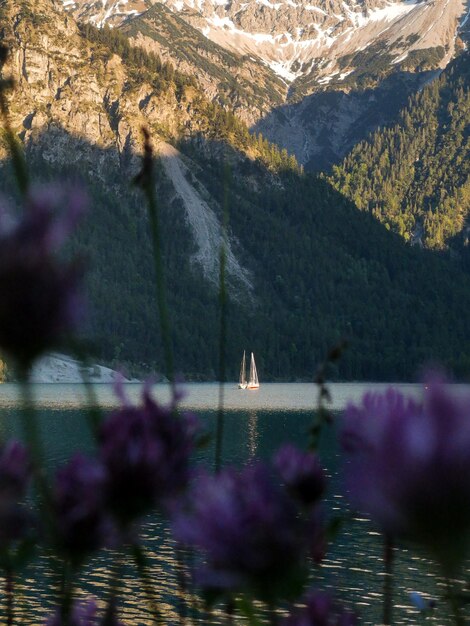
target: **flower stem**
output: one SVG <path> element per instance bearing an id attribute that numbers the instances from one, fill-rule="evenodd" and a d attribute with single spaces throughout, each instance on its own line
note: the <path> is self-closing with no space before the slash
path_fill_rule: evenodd
<path id="1" fill-rule="evenodd" d="M 7 626 L 13 626 L 14 622 L 14 580 L 13 573 L 10 569 L 6 571 L 5 578 L 5 596 L 6 608 Z"/>
<path id="2" fill-rule="evenodd" d="M 144 154 L 142 170 L 135 182 L 140 185 L 146 195 L 153 250 L 153 255 L 156 284 L 156 292 L 160 323 L 160 328 L 163 345 L 166 375 L 174 389 L 174 367 L 171 340 L 171 331 L 166 298 L 165 277 L 161 243 L 160 220 L 158 206 L 155 193 L 155 185 L 153 177 L 153 150 L 150 141 L 150 133 L 144 126 L 142 130 L 144 137 Z"/>
<path id="3" fill-rule="evenodd" d="M 134 562 L 136 566 L 139 577 L 155 624 L 162 624 L 162 620 L 159 608 L 156 600 L 150 572 L 148 571 L 147 560 L 145 553 L 142 547 L 137 544 L 133 544 L 131 547 L 131 551 Z"/>
<path id="4" fill-rule="evenodd" d="M 31 391 L 31 386 L 28 382 L 27 377 L 27 373 L 22 373 L 19 377 L 23 407 L 21 412 L 23 433 L 27 444 L 30 450 L 35 472 L 41 465 L 43 455 L 43 451 L 38 428 L 34 407 L 34 403 Z"/>
<path id="5" fill-rule="evenodd" d="M 219 293 L 220 315 L 219 346 L 219 396 L 216 431 L 215 456 L 215 469 L 218 473 L 221 467 L 224 424 L 224 385 L 226 377 L 226 363 L 225 359 L 226 343 L 227 319 L 227 297 L 226 274 L 227 248 L 228 206 L 228 188 L 227 179 L 229 174 L 226 167 L 224 174 L 225 183 L 224 186 L 223 219 L 222 234 L 219 259 Z"/>
<path id="6" fill-rule="evenodd" d="M 7 101 L 5 95 L 4 90 L 13 86 L 13 80 L 5 80 L 0 78 L 0 113 L 3 119 L 3 124 L 5 132 L 5 137 L 12 160 L 13 169 L 19 190 L 24 197 L 26 195 L 29 187 L 29 179 L 24 155 L 17 138 L 11 126 L 9 118 Z M 0 73 L 6 58 L 5 46 L 0 46 Z"/>
<path id="7" fill-rule="evenodd" d="M 72 606 L 73 592 L 73 569 L 71 563 L 68 561 L 64 561 L 63 565 L 60 597 L 61 607 L 61 619 L 63 624 L 69 624 L 69 618 Z"/>
<path id="8" fill-rule="evenodd" d="M 88 372 L 89 366 L 88 358 L 82 348 L 76 343 L 70 341 L 77 359 L 81 364 L 80 373 L 84 387 L 87 399 L 87 410 L 86 414 L 87 418 L 88 426 L 95 440 L 98 438 L 100 426 L 102 422 L 103 415 L 99 403 L 97 396 Z"/>
<path id="9" fill-rule="evenodd" d="M 383 597 L 383 626 L 389 626 L 392 624 L 393 592 L 393 544 L 391 539 L 389 536 L 385 536 L 384 549 L 384 564 L 385 570 L 384 574 Z"/>
<path id="10" fill-rule="evenodd" d="M 460 604 L 459 604 L 457 595 L 455 591 L 455 586 L 453 582 L 447 576 L 445 580 L 447 591 L 447 597 L 452 614 L 453 619 L 453 623 L 457 626 L 465 626 L 465 621 Z"/>

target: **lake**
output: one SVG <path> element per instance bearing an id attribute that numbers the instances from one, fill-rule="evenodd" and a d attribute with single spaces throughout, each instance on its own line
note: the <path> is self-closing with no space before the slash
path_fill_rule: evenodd
<path id="1" fill-rule="evenodd" d="M 223 464 L 240 464 L 255 458 L 267 458 L 286 440 L 305 447 L 317 397 L 317 388 L 312 384 L 264 384 L 258 391 L 239 391 L 235 383 L 224 386 L 225 422 L 223 445 Z M 380 624 L 381 592 L 383 577 L 381 537 L 367 520 L 355 516 L 342 530 L 315 577 L 318 586 L 336 589 L 339 595 L 360 612 L 362 624 Z M 36 384 L 33 388 L 42 438 L 47 452 L 47 463 L 52 468 L 69 457 L 74 450 L 93 451 L 93 441 L 86 422 L 84 404 L 92 401 L 82 385 L 58 384 Z M 419 591 L 438 599 L 443 584 L 436 575 L 434 565 L 422 555 L 402 549 L 396 553 L 396 571 L 394 599 L 394 624 L 422 624 L 424 619 L 411 604 L 409 596 L 410 591 Z M 148 519 L 142 533 L 150 559 L 152 576 L 156 584 L 160 607 L 167 624 L 177 622 L 178 590 L 177 570 L 171 538 L 164 522 L 158 519 Z M 26 570 L 20 589 L 22 593 L 16 610 L 22 624 L 41 624 L 54 601 L 51 594 L 52 572 L 46 556 L 39 556 L 36 567 Z M 342 495 L 336 428 L 323 433 L 319 453 L 330 478 L 327 505 L 330 515 L 346 513 L 347 507 Z M 139 582 L 129 561 L 122 564 L 121 578 L 126 590 L 122 606 L 122 618 L 125 623 L 140 624 L 152 623 Z M 185 384 L 186 395 L 182 404 L 197 413 L 210 429 L 214 429 L 219 389 L 217 384 Z M 12 383 L 0 386 L 0 426 L 4 437 L 22 436 L 18 418 L 19 404 L 18 387 Z M 90 563 L 80 582 L 80 594 L 100 596 L 108 580 L 109 554 L 103 554 Z M 366 389 L 383 390 L 388 385 L 336 383 L 329 386 L 332 397 L 332 408 L 339 413 L 350 400 L 359 400 Z M 111 385 L 94 385 L 93 392 L 100 405 L 106 410 L 119 405 Z M 438 607 L 426 621 L 444 626 L 448 624 L 446 607 L 438 601 Z M 214 447 L 210 445 L 199 455 L 201 462 L 213 465 Z M 125 385 L 126 392 L 135 403 L 140 398 L 141 385 Z M 155 385 L 154 392 L 157 398 L 164 401 L 169 397 L 168 385 Z M 421 391 L 418 385 L 397 385 L 406 393 L 419 398 Z M 465 387 L 455 386 L 457 393 Z"/>

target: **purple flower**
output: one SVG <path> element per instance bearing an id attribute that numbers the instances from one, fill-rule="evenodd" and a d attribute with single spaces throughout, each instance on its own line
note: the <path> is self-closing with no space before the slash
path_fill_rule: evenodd
<path id="1" fill-rule="evenodd" d="M 56 258 L 56 253 L 75 224 L 85 205 L 83 194 L 79 191 L 58 187 L 47 187 L 33 192 L 27 200 L 24 214 L 21 220 L 15 222 L 7 213 L 4 207 L 0 207 L 0 347 L 24 369 L 29 368 L 33 360 L 46 350 L 56 347 L 67 334 L 75 330 L 83 315 L 83 304 L 80 293 L 81 271 L 77 264 L 61 262 Z"/>
<path id="2" fill-rule="evenodd" d="M 284 593 L 289 594 L 293 580 L 299 582 L 302 572 L 302 561 L 307 549 L 307 528 L 297 514 L 298 510 L 291 498 L 273 479 L 269 467 L 257 464 L 238 471 L 228 469 L 215 476 L 202 474 L 197 478 L 189 494 L 187 509 L 181 511 L 174 517 L 173 528 L 176 538 L 184 544 L 202 550 L 205 563 L 199 573 L 199 582 L 203 587 L 215 590 L 240 590 L 249 588 L 264 599 Z"/>
<path id="3" fill-rule="evenodd" d="M 16 497 L 20 498 L 25 495 L 31 475 L 31 468 L 30 463 L 26 449 L 21 443 L 15 440 L 9 440 L 3 447 L 0 453 L 0 491 L 6 492 L 6 491 L 14 493 Z"/>
<path id="4" fill-rule="evenodd" d="M 324 472 L 316 455 L 312 453 L 300 451 L 292 445 L 286 443 L 277 453 L 274 459 L 274 463 L 286 487 L 297 500 L 303 505 L 308 506 L 315 504 L 319 501 L 325 490 L 326 481 Z"/>
<path id="5" fill-rule="evenodd" d="M 104 467 L 96 461 L 88 459 L 77 453 L 67 464 L 57 472 L 53 494 L 53 508 L 56 537 L 59 547 L 72 558 L 80 558 L 93 551 L 102 547 L 112 531 L 111 524 L 105 513 L 105 495 L 106 473 Z"/>
<path id="6" fill-rule="evenodd" d="M 194 446 L 195 423 L 193 416 L 186 414 L 179 414 L 174 403 L 168 407 L 159 406 L 151 397 L 147 386 L 144 390 L 142 407 L 126 406 L 112 413 L 103 425 L 101 431 L 100 455 L 109 475 L 107 488 L 108 502 L 117 517 L 125 523 L 148 511 L 154 504 L 168 505 L 172 498 L 185 488 L 189 478 L 189 458 Z"/>
<path id="7" fill-rule="evenodd" d="M 283 626 L 355 626 L 358 622 L 355 614 L 337 606 L 328 594 L 319 592 L 312 592 L 306 596 L 304 606 L 295 607 L 287 618 L 283 621 Z"/>
<path id="8" fill-rule="evenodd" d="M 24 503 L 31 476 L 31 468 L 26 450 L 18 441 L 10 440 L 0 449 L 0 550 L 10 546 L 12 542 L 18 541 L 25 537 L 31 526 L 31 516 Z"/>
<path id="9" fill-rule="evenodd" d="M 98 626 L 99 622 L 97 616 L 97 608 L 96 603 L 92 600 L 86 602 L 80 601 L 76 601 L 73 605 L 68 618 L 63 618 L 60 610 L 57 610 L 53 617 L 49 618 L 46 622 L 46 626 Z"/>
<path id="10" fill-rule="evenodd" d="M 408 537 L 428 547 L 445 567 L 452 569 L 465 555 L 469 548 L 470 516 L 470 396 L 455 398 L 442 383 L 434 380 L 426 386 L 423 406 L 406 399 L 397 391 L 390 389 L 384 394 L 365 394 L 361 407 L 350 405 L 345 412 L 342 439 L 347 461 L 345 473 L 351 499 L 355 506 L 368 514 L 390 535 Z"/>
<path id="11" fill-rule="evenodd" d="M 114 604 L 109 607 L 103 619 L 99 619 L 97 612 L 97 606 L 95 600 L 90 600 L 86 602 L 82 601 L 75 601 L 72 607 L 70 614 L 67 619 L 63 617 L 59 608 L 55 614 L 46 621 L 46 626 L 124 626 L 118 620 Z"/>

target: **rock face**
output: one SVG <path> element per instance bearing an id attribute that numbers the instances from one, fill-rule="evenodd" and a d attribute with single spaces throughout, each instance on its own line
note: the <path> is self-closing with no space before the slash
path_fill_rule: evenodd
<path id="1" fill-rule="evenodd" d="M 107 159 L 123 160 L 133 152 L 139 153 L 141 142 L 141 126 L 146 124 L 169 136 L 176 135 L 182 130 L 197 131 L 199 116 L 193 112 L 193 100 L 200 100 L 201 93 L 190 87 L 183 89 L 178 98 L 172 90 L 159 90 L 143 78 L 132 77 L 119 56 L 110 53 L 82 37 L 74 20 L 63 14 L 62 3 L 55 0 L 36 0 L 30 3 L 26 0 L 20 5 L 12 0 L 2 0 L 0 6 L 10 27 L 3 39 L 11 49 L 11 56 L 3 74 L 13 76 L 16 88 L 8 95 L 11 121 L 26 145 L 33 144 L 35 139 L 46 132 L 56 138 L 51 146 L 41 146 L 50 160 L 64 158 L 82 160 L 89 157 L 91 167 L 98 173 L 101 165 L 94 161 L 95 155 L 67 153 L 67 145 L 61 145 L 67 133 L 97 147 L 110 149 Z M 31 18 L 28 11 L 34 4 L 40 17 Z M 37 29 L 31 30 L 31 19 L 37 22 Z"/>
<path id="2" fill-rule="evenodd" d="M 340 90 L 318 91 L 306 97 L 298 103 L 287 104 L 276 109 L 255 124 L 254 129 L 295 155 L 305 168 L 311 171 L 328 171 L 332 165 L 339 163 L 354 146 L 378 128 L 386 126 L 398 117 L 400 110 L 406 106 L 409 97 L 425 84 L 437 75 L 437 70 L 419 73 L 402 72 L 390 75 L 374 88 L 355 89 L 348 92 Z"/>
<path id="3" fill-rule="evenodd" d="M 139 17 L 129 20 L 120 27 L 134 45 L 158 54 L 163 60 L 171 62 L 179 71 L 197 77 L 198 84 L 203 90 L 207 97 L 232 110 L 249 124 L 253 124 L 259 119 L 284 102 L 287 95 L 287 86 L 281 78 L 275 75 L 269 67 L 252 56 L 241 55 L 207 39 L 201 32 L 164 5 L 158 3 Z"/>
<path id="4" fill-rule="evenodd" d="M 366 63 L 380 66 L 381 73 L 400 63 L 408 68 L 415 68 L 424 63 L 432 68 L 443 67 L 453 55 L 458 24 L 465 16 L 466 0 L 242 0 L 164 0 L 164 4 L 202 32 L 208 39 L 234 52 L 259 58 L 288 83 L 300 79 L 298 89 L 305 93 L 326 85 L 341 84 L 346 78 L 363 69 Z M 100 4 L 86 0 L 64 0 L 64 5 L 81 19 L 87 19 L 101 26 L 106 22 L 117 25 L 144 11 L 149 4 L 155 4 L 154 0 L 104 0 Z M 432 54 L 422 52 L 433 50 Z"/>
<path id="5" fill-rule="evenodd" d="M 78 170 L 87 169 L 90 176 L 100 185 L 110 186 L 110 170 L 131 180 L 140 165 L 141 129 L 144 125 L 150 129 L 155 143 L 163 138 L 175 141 L 200 133 L 207 133 L 211 121 L 200 109 L 205 106 L 202 92 L 190 84 L 181 84 L 178 90 L 172 82 L 168 88 L 158 88 L 150 81 L 146 83 L 144 69 L 135 77 L 120 57 L 99 45 L 90 43 L 80 32 L 73 19 L 63 14 L 62 6 L 54 0 L 25 0 L 20 7 L 14 0 L 3 0 L 0 5 L 5 22 L 11 25 L 3 40 L 10 46 L 11 54 L 4 71 L 5 76 L 12 76 L 17 84 L 8 97 L 11 123 L 33 156 L 38 155 L 54 168 L 65 163 L 70 170 L 76 162 Z M 185 222 L 200 253 L 194 260 L 210 283 L 217 282 L 217 266 L 222 230 L 219 218 L 200 198 L 200 211 L 187 207 Z M 198 180 L 173 154 L 166 162 L 167 169 L 176 174 L 168 178 L 173 182 L 176 194 L 184 199 L 192 193 L 195 199 L 200 197 L 184 177 Z M 251 285 L 247 275 L 227 243 L 227 266 L 229 277 L 233 275 L 236 286 L 233 291 L 251 294 Z M 32 32 L 31 19 L 36 19 L 28 10 L 34 6 L 40 13 L 40 28 Z"/>

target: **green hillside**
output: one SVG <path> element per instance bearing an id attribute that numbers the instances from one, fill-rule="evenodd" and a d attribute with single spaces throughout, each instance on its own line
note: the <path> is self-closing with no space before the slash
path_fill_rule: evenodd
<path id="1" fill-rule="evenodd" d="M 468 53 L 464 53 L 443 72 L 440 77 L 410 99 L 409 105 L 404 109 L 397 125 L 377 132 L 367 141 L 359 143 L 339 166 L 334 167 L 330 182 L 343 194 L 354 202 L 359 209 L 369 211 L 389 228 L 400 234 L 408 241 L 418 240 L 429 248 L 444 248 L 451 238 L 461 232 L 465 225 L 470 206 L 470 61 Z"/>

